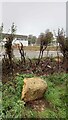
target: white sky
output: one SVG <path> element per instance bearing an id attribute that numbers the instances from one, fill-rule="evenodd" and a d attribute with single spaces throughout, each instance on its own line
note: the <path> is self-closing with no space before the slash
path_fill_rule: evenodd
<path id="1" fill-rule="evenodd" d="M 0 2 L 67 2 L 67 0 L 0 0 Z"/>
<path id="2" fill-rule="evenodd" d="M 51 30 L 54 30 L 54 29 L 57 30 L 59 26 L 61 28 L 63 27 L 64 29 L 66 29 L 66 0 L 62 0 L 62 2 L 60 2 L 61 0 L 59 0 L 59 3 L 58 0 L 57 0 L 57 3 L 56 0 L 52 0 L 52 2 L 49 2 L 49 1 L 48 2 L 42 2 L 40 1 L 40 2 L 38 2 L 39 0 L 36 0 L 37 2 L 19 2 L 19 1 L 22 1 L 22 0 L 19 0 L 18 2 L 16 1 L 16 2 L 7 2 L 8 0 L 4 0 L 4 2 L 2 2 L 2 7 L 0 3 L 0 8 L 1 8 L 0 15 L 2 13 L 2 21 L 4 23 L 4 31 L 7 32 L 10 27 L 13 21 L 17 27 L 17 32 L 18 34 L 25 34 L 26 35 L 32 34 L 38 36 L 41 32 L 44 32 L 47 28 L 50 28 Z M 53 1 L 55 1 L 54 3 Z M 41 0 L 44 1 L 44 0 Z M 26 0 L 25 0 L 26 1 Z M 32 0 L 33 1 L 33 0 Z M 1 21 L 1 20 L 0 21 Z"/>

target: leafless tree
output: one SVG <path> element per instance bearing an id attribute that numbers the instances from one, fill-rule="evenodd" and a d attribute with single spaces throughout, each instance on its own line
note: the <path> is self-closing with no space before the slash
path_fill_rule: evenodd
<path id="1" fill-rule="evenodd" d="M 65 33 L 63 27 L 60 31 L 60 29 L 58 29 L 58 33 L 57 40 L 59 43 L 60 49 L 63 55 L 63 60 L 65 64 L 65 68 L 67 73 L 68 73 L 68 38 L 66 36 L 65 38 Z"/>
<path id="2" fill-rule="evenodd" d="M 24 61 L 25 64 L 25 58 L 24 47 L 22 43 L 21 42 L 21 46 L 18 46 L 19 52 L 21 56 L 21 61 Z"/>

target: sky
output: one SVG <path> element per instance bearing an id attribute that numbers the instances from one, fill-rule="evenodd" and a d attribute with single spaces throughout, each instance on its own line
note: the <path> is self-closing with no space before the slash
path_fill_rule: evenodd
<path id="1" fill-rule="evenodd" d="M 64 28 L 66 31 L 66 2 L 63 0 L 62 0 L 63 2 L 59 1 L 61 2 L 52 2 L 54 1 L 50 2 L 20 2 L 22 1 L 14 2 L 2 2 L 0 5 L 1 10 L 0 14 L 2 11 L 2 17 L 0 18 L 2 21 L 4 25 L 4 32 L 8 32 L 8 31 L 10 28 L 12 24 L 13 21 L 17 27 L 17 34 L 21 34 L 26 35 L 32 34 L 36 36 L 38 36 L 41 32 L 45 32 L 45 30 L 49 28 L 51 31 L 56 30 L 56 32 L 58 28 Z"/>

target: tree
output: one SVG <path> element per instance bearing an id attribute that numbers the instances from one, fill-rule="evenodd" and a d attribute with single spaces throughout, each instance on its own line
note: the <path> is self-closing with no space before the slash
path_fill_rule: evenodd
<path id="1" fill-rule="evenodd" d="M 33 36 L 31 40 L 31 43 L 34 44 L 36 43 L 36 38 L 37 40 L 36 36 Z"/>
<path id="2" fill-rule="evenodd" d="M 30 45 L 31 44 L 35 44 L 37 39 L 36 36 L 30 35 L 28 37 L 28 44 Z"/>
<path id="3" fill-rule="evenodd" d="M 32 35 L 29 35 L 28 38 L 28 43 L 30 46 L 31 43 Z"/>
<path id="4" fill-rule="evenodd" d="M 3 22 L 0 27 L 0 40 L 2 40 L 2 36 L 3 28 Z"/>
<path id="5" fill-rule="evenodd" d="M 12 62 L 12 58 L 13 54 L 12 46 L 13 36 L 11 35 L 7 37 L 6 40 L 7 40 L 5 44 L 6 54 L 6 56 L 7 54 L 10 62 L 11 63 Z"/>
<path id="6" fill-rule="evenodd" d="M 40 40 L 40 50 L 39 59 L 41 55 L 41 59 L 43 57 L 43 53 L 46 48 L 47 48 L 48 44 L 52 41 L 53 37 L 52 31 L 51 33 L 49 30 L 45 33 L 42 33 L 40 34 L 38 39 Z"/>
<path id="7" fill-rule="evenodd" d="M 17 25 L 16 27 L 13 21 L 11 28 L 11 34 L 15 34 L 16 30 Z"/>
<path id="8" fill-rule="evenodd" d="M 24 47 L 22 43 L 21 42 L 21 46 L 18 46 L 19 51 L 21 56 L 21 61 L 24 61 L 24 65 L 25 63 L 25 58 Z"/>
<path id="9" fill-rule="evenodd" d="M 63 60 L 65 64 L 65 68 L 67 73 L 68 73 L 68 36 L 66 39 L 65 34 L 63 27 L 60 31 L 60 29 L 58 29 L 58 33 L 57 40 L 59 43 L 60 49 L 63 55 Z"/>
<path id="10" fill-rule="evenodd" d="M 5 46 L 6 50 L 6 53 L 8 56 L 10 63 L 12 63 L 13 51 L 12 46 L 12 42 L 14 38 L 14 35 L 16 31 L 16 27 L 14 23 L 12 23 L 11 30 L 11 34 L 7 36 L 9 37 L 5 38 L 7 39 Z"/>

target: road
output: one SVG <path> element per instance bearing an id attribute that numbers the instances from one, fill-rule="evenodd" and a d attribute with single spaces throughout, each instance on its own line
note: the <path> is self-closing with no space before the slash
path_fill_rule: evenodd
<path id="1" fill-rule="evenodd" d="M 25 51 L 26 57 L 26 58 L 30 57 L 28 58 L 38 58 L 39 54 L 39 51 Z M 47 57 L 46 56 L 50 57 L 51 56 L 56 57 L 57 55 L 57 51 L 49 51 L 48 55 L 47 56 L 47 51 L 44 51 L 43 57 Z M 20 58 L 20 54 L 18 50 L 14 50 L 14 55 L 18 58 Z M 58 52 L 61 57 L 62 55 L 62 53 L 60 51 Z"/>
<path id="2" fill-rule="evenodd" d="M 39 51 L 25 51 L 25 54 L 26 58 L 38 58 L 39 54 Z M 51 56 L 56 57 L 57 56 L 57 51 L 49 51 L 48 55 L 47 56 L 47 51 L 44 51 L 43 57 L 47 57 L 46 56 L 50 57 Z M 17 51 L 15 48 L 14 53 L 14 54 L 16 58 L 20 58 L 20 54 L 18 49 Z M 0 59 L 2 59 L 4 54 L 5 54 L 5 51 L 4 50 L 0 50 Z M 58 54 L 62 56 L 62 54 L 60 51 L 58 53 L 60 53 Z"/>

